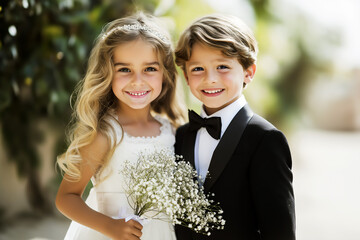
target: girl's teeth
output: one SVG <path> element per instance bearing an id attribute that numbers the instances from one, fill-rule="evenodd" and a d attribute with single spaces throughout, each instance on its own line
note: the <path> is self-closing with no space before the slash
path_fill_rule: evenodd
<path id="1" fill-rule="evenodd" d="M 129 92 L 130 95 L 137 96 L 141 96 L 146 94 L 148 92 L 136 93 Z"/>

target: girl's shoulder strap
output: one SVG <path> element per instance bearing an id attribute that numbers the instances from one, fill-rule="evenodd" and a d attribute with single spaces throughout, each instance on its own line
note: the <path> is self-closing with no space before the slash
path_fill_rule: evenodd
<path id="1" fill-rule="evenodd" d="M 153 117 L 157 120 L 157 121 L 161 123 L 162 127 L 161 125 L 161 132 L 174 132 L 174 128 L 168 119 L 158 114 Z"/>

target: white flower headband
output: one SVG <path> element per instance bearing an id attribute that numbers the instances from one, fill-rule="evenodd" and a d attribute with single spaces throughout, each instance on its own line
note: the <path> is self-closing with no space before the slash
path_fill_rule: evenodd
<path id="1" fill-rule="evenodd" d="M 119 26 L 110 30 L 110 31 L 106 33 L 102 36 L 102 40 L 106 39 L 107 37 L 116 31 L 123 30 L 123 29 L 128 30 L 141 30 L 149 32 L 161 39 L 163 41 L 165 41 L 167 38 L 163 35 L 157 31 L 145 25 L 141 25 L 137 23 L 135 24 Z"/>

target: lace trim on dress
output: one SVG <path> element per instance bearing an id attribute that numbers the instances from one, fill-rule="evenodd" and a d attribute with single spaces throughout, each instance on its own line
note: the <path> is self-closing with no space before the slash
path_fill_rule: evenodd
<path id="1" fill-rule="evenodd" d="M 170 122 L 163 118 L 159 115 L 155 115 L 154 118 L 161 124 L 160 129 L 160 134 L 156 136 L 133 136 L 124 131 L 124 137 L 125 137 L 131 142 L 151 142 L 156 140 L 160 137 L 165 133 L 169 133 L 170 130 L 171 132 L 171 126 Z"/>

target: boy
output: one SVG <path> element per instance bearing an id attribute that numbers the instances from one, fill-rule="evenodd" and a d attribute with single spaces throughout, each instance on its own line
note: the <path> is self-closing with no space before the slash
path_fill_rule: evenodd
<path id="1" fill-rule="evenodd" d="M 210 236 L 201 235 L 180 226 L 176 227 L 177 240 L 204 239 L 229 240 L 295 240 L 295 219 L 291 169 L 292 163 L 290 151 L 285 136 L 271 124 L 261 117 L 253 113 L 242 94 L 243 88 L 252 81 L 256 70 L 257 43 L 252 33 L 242 21 L 235 17 L 219 15 L 209 15 L 197 20 L 181 35 L 175 52 L 177 65 L 181 67 L 191 91 L 203 104 L 200 118 L 194 111 L 189 111 L 190 122 L 177 129 L 175 149 L 176 153 L 184 156 L 185 160 L 191 162 L 198 172 L 206 192 L 215 193 L 214 201 L 219 202 L 224 211 L 223 216 L 226 221 L 225 230 L 214 230 Z"/>

